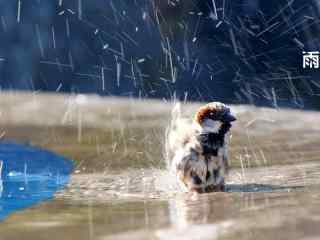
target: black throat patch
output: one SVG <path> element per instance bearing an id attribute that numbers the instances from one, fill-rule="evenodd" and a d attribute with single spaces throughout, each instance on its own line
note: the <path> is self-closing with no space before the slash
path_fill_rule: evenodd
<path id="1" fill-rule="evenodd" d="M 219 148 L 223 147 L 224 143 L 225 134 L 230 130 L 231 126 L 231 124 L 229 123 L 223 123 L 221 127 L 218 132 L 219 133 L 207 133 L 199 134 L 197 137 L 198 141 L 201 143 L 203 150 L 203 154 L 206 155 L 210 155 L 217 156 Z"/>

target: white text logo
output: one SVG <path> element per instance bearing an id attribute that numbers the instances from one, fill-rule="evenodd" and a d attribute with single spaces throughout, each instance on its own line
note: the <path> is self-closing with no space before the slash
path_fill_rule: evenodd
<path id="1" fill-rule="evenodd" d="M 304 68 L 314 69 L 318 69 L 319 67 L 319 60 L 320 52 L 318 51 L 313 51 L 311 52 L 303 52 L 303 68 L 306 69 Z"/>

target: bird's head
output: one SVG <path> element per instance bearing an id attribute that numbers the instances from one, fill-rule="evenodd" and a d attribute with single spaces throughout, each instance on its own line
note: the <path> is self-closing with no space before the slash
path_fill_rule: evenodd
<path id="1" fill-rule="evenodd" d="M 194 125 L 197 131 L 201 133 L 218 133 L 221 128 L 227 126 L 225 125 L 231 126 L 231 122 L 235 121 L 236 120 L 235 116 L 231 114 L 230 108 L 228 108 L 225 104 L 218 102 L 211 102 L 199 108 L 194 117 Z"/>

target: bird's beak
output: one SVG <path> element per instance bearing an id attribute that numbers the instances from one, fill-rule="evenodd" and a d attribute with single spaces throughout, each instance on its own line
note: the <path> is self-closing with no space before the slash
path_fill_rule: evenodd
<path id="1" fill-rule="evenodd" d="M 226 122 L 232 122 L 237 120 L 236 117 L 229 112 L 227 113 L 223 116 L 223 121 Z"/>

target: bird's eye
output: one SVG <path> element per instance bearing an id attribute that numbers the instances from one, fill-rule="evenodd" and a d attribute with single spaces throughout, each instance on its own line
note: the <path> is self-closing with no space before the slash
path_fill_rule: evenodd
<path id="1" fill-rule="evenodd" d="M 199 185 L 203 182 L 202 181 L 198 176 L 194 176 L 193 178 L 192 176 L 193 183 L 197 185 Z"/>
<path id="2" fill-rule="evenodd" d="M 208 115 L 208 116 L 210 119 L 214 119 L 216 116 L 214 112 L 210 112 Z"/>
<path id="3" fill-rule="evenodd" d="M 203 184 L 202 183 L 202 181 L 199 176 L 195 175 L 190 177 L 192 178 L 192 181 L 193 183 L 197 185 Z"/>

